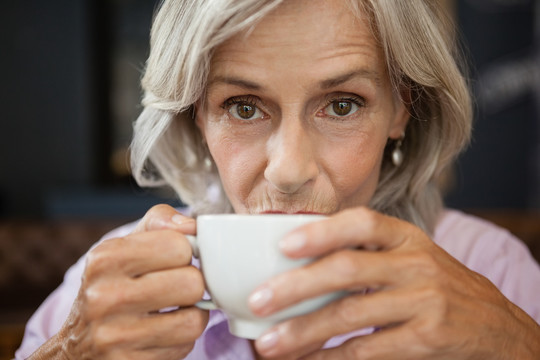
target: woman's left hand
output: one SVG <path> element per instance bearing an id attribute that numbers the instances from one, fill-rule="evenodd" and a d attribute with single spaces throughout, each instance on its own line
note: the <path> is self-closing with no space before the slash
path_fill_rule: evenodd
<path id="1" fill-rule="evenodd" d="M 266 296 L 252 296 L 251 310 L 259 316 L 265 316 L 305 299 L 337 290 L 349 290 L 351 294 L 317 311 L 279 324 L 256 341 L 256 350 L 265 357 L 305 356 L 309 359 L 536 359 L 540 353 L 540 326 L 524 312 L 505 298 L 489 280 L 467 268 L 439 247 L 423 232 L 412 224 L 363 208 L 344 211 L 325 220 L 307 225 L 291 233 L 281 243 L 283 253 L 292 258 L 322 257 L 308 266 L 279 275 L 257 289 Z M 379 330 L 370 335 L 355 337 L 333 349 L 321 350 L 322 345 L 331 337 L 374 326 Z M 362 289 L 370 289 L 369 294 L 362 294 Z"/>

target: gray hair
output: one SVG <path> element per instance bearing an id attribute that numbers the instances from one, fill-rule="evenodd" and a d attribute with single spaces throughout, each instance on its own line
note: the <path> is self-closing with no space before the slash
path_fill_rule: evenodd
<path id="1" fill-rule="evenodd" d="M 371 208 L 409 221 L 432 233 L 438 215 L 443 205 L 438 179 L 469 141 L 472 119 L 471 101 L 467 85 L 456 61 L 455 46 L 445 15 L 435 2 L 427 0 L 349 0 L 350 8 L 360 17 L 367 17 L 374 35 L 384 52 L 391 81 L 395 90 L 410 109 L 411 116 L 402 148 L 405 160 L 401 166 L 395 167 L 391 162 L 389 154 L 394 145 L 390 140 L 383 161 L 378 187 L 370 203 Z M 165 0 L 156 15 L 151 34 L 151 50 L 142 83 L 145 94 L 143 101 L 144 109 L 135 124 L 131 152 L 132 173 L 140 186 L 158 186 L 167 185 L 173 188 L 183 202 L 191 206 L 195 214 L 206 213 L 232 212 L 232 208 L 221 186 L 219 176 L 193 118 L 194 105 L 204 94 L 211 58 L 215 48 L 234 35 L 251 28 L 262 18 L 280 4 L 283 0 L 243 0 L 195 1 Z"/>

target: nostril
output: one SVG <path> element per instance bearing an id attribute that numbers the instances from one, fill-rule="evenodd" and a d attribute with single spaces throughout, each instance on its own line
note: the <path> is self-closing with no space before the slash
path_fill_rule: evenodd
<path id="1" fill-rule="evenodd" d="M 292 194 L 296 193 L 303 184 L 292 183 L 292 182 L 287 183 L 283 182 L 277 183 L 275 182 L 271 182 L 274 188 L 278 191 L 284 194 Z"/>

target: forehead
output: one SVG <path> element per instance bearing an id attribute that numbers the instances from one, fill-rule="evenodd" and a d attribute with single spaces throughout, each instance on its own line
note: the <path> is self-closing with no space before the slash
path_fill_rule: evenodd
<path id="1" fill-rule="evenodd" d="M 285 64 L 301 70 L 303 76 L 318 76 L 322 69 L 345 67 L 361 68 L 377 77 L 383 77 L 386 72 L 382 53 L 372 33 L 366 18 L 353 13 L 345 0 L 330 1 L 326 0 L 287 0 L 250 29 L 232 37 L 217 48 L 212 59 L 210 78 L 223 76 L 235 68 L 258 70 L 268 72 L 274 67 Z"/>

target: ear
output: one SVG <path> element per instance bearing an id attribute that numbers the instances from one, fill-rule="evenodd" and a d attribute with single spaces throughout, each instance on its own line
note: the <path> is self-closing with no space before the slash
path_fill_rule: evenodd
<path id="1" fill-rule="evenodd" d="M 406 89 L 401 91 L 401 96 L 395 96 L 394 103 L 394 118 L 392 123 L 390 127 L 389 138 L 396 140 L 402 137 L 404 133 L 410 118 L 410 99 L 411 97 L 410 90 Z"/>

